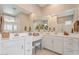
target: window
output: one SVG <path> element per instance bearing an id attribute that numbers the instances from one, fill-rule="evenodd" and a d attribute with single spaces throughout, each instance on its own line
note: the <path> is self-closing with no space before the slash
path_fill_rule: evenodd
<path id="1" fill-rule="evenodd" d="M 67 21 L 66 20 L 65 25 L 71 25 L 72 23 L 72 21 Z"/>
<path id="2" fill-rule="evenodd" d="M 17 28 L 15 17 L 6 15 L 4 15 L 4 31 L 12 32 L 16 32 Z"/>

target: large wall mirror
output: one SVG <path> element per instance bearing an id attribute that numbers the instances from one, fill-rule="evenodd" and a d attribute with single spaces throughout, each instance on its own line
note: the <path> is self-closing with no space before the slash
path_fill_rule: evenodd
<path id="1" fill-rule="evenodd" d="M 0 32 L 16 32 L 17 31 L 16 17 L 19 13 L 21 13 L 21 10 L 20 9 L 18 9 L 18 7 L 16 7 L 15 5 L 8 5 L 8 4 L 3 4 L 3 5 L 0 5 L 0 12 L 1 12 L 0 19 L 1 19 L 0 22 L 2 23 L 0 24 L 0 29 L 1 31 Z M 1 20 L 3 20 L 1 21 Z M 3 22 L 2 22 L 3 21 Z"/>
<path id="2" fill-rule="evenodd" d="M 65 31 L 70 33 L 72 28 L 75 15 L 75 13 L 76 9 L 69 9 L 71 10 L 67 10 L 63 12 L 56 14 L 57 16 L 57 20 L 58 28 L 57 26 L 58 32 L 64 32 Z"/>
<path id="3" fill-rule="evenodd" d="M 41 17 L 37 17 L 34 21 L 33 19 L 33 31 L 39 31 L 37 32 L 44 31 L 48 31 L 48 20 L 45 18 Z"/>
<path id="4" fill-rule="evenodd" d="M 26 11 L 23 9 L 22 9 L 16 5 L 12 4 L 4 4 L 0 5 L 0 32 L 9 32 L 13 33 L 18 32 L 23 32 L 26 25 L 27 26 L 27 29 L 30 25 L 26 24 L 30 22 L 25 23 L 25 20 L 26 22 L 29 18 L 29 15 L 30 13 Z M 24 21 L 23 22 L 23 20 L 24 20 Z M 20 26 L 19 27 L 19 25 L 20 25 Z"/>

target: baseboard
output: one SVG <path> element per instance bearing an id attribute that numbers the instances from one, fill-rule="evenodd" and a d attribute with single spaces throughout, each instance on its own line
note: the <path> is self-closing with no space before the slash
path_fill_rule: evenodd
<path id="1" fill-rule="evenodd" d="M 57 54 L 58 55 L 63 55 L 63 54 L 50 50 L 46 48 L 43 49 L 45 49 Z"/>

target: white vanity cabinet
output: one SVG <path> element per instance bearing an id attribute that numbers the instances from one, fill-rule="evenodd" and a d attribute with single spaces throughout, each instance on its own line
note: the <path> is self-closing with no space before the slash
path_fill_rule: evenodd
<path id="1" fill-rule="evenodd" d="M 78 38 L 71 36 L 62 36 L 52 35 L 48 35 L 44 37 L 44 47 L 55 52 L 66 55 L 79 55 L 79 38 Z"/>
<path id="2" fill-rule="evenodd" d="M 9 50 L 9 41 L 11 40 L 0 40 L 2 41 L 1 50 L 2 48 L 1 53 L 3 55 L 8 55 L 9 53 L 8 54 Z"/>
<path id="3" fill-rule="evenodd" d="M 47 38 L 48 40 L 48 36 L 47 35 L 43 37 L 43 43 L 42 41 L 43 47 L 44 48 L 48 48 L 47 44 L 48 46 Z"/>
<path id="4" fill-rule="evenodd" d="M 72 38 L 64 38 L 64 54 L 68 55 L 69 53 L 69 55 L 73 54 L 73 49 L 74 51 L 73 47 L 74 49 L 73 40 Z"/>
<path id="5" fill-rule="evenodd" d="M 14 43 L 16 44 L 12 48 L 9 49 L 14 52 L 13 53 L 11 52 L 11 53 L 9 53 L 11 55 L 11 54 L 15 54 L 15 55 L 32 55 L 32 37 L 26 37 L 27 36 L 17 37 L 15 38 L 15 40 L 14 40 L 15 42 Z M 14 50 L 11 50 L 14 49 Z M 14 53 L 15 52 L 15 53 Z"/>
<path id="6" fill-rule="evenodd" d="M 1 54 L 1 49 L 2 51 L 1 47 L 2 43 L 0 38 L 0 56 Z"/>
<path id="7" fill-rule="evenodd" d="M 15 39 L 15 48 L 14 48 L 16 56 L 17 55 L 24 55 L 24 40 L 26 40 L 22 37 L 19 37 L 19 39 L 18 37 L 16 41 Z"/>
<path id="8" fill-rule="evenodd" d="M 51 50 L 53 50 L 53 41 L 51 37 L 49 36 L 45 36 L 44 39 L 44 48 Z"/>
<path id="9" fill-rule="evenodd" d="M 79 53 L 79 39 L 70 37 L 71 38 L 64 38 L 64 54 L 67 55 L 78 55 Z"/>
<path id="10" fill-rule="evenodd" d="M 64 50 L 64 41 L 63 37 L 60 37 L 57 36 L 53 37 L 53 51 L 57 52 L 61 54 L 63 54 Z"/>
<path id="11" fill-rule="evenodd" d="M 62 37 L 54 36 L 46 36 L 44 39 L 44 47 L 52 51 L 59 52 L 57 53 L 63 54 L 64 50 L 64 39 Z"/>
<path id="12" fill-rule="evenodd" d="M 15 40 L 2 40 L 2 54 L 5 55 L 23 55 L 24 53 L 24 39 L 20 37 L 17 38 L 13 39 Z"/>
<path id="13" fill-rule="evenodd" d="M 33 39 L 30 35 L 30 37 L 25 37 L 24 45 L 25 43 L 24 47 L 25 46 L 24 52 L 25 50 L 25 53 L 23 54 L 28 55 L 32 55 L 32 43 Z"/>
<path id="14" fill-rule="evenodd" d="M 12 51 L 9 52 L 10 56 L 11 54 L 14 55 L 12 54 L 19 55 L 23 55 L 24 53 L 24 38 L 22 37 L 15 37 L 14 39 L 16 40 L 12 40 L 13 44 L 13 46 L 8 49 Z M 14 41 L 14 42 L 13 43 L 13 41 Z"/>
<path id="15" fill-rule="evenodd" d="M 26 36 L 18 36 L 16 37 L 4 40 L 0 40 L 0 54 L 3 55 L 25 55 L 23 54 L 28 55 L 32 55 L 32 37 Z"/>

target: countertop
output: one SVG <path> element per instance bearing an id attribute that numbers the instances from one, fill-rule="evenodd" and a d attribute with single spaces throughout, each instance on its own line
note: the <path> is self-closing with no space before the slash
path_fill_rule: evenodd
<path id="1" fill-rule="evenodd" d="M 79 39 L 79 34 L 77 33 L 70 33 L 69 35 L 65 35 L 62 33 L 51 33 L 53 32 L 44 34 L 44 36 L 48 36 L 46 35 L 51 36 L 55 36 L 62 37 L 71 38 L 75 38 Z"/>
<path id="2" fill-rule="evenodd" d="M 42 39 L 42 36 L 40 35 L 40 36 L 29 36 L 28 33 L 19 33 L 19 35 L 18 36 L 15 36 L 15 33 L 10 33 L 10 37 L 8 38 L 9 40 L 16 40 L 16 38 L 22 38 L 22 37 L 26 39 L 31 39 L 32 41 L 35 41 L 40 39 Z M 2 38 L 0 33 L 0 41 Z M 6 39 L 7 39 L 7 38 Z"/>

